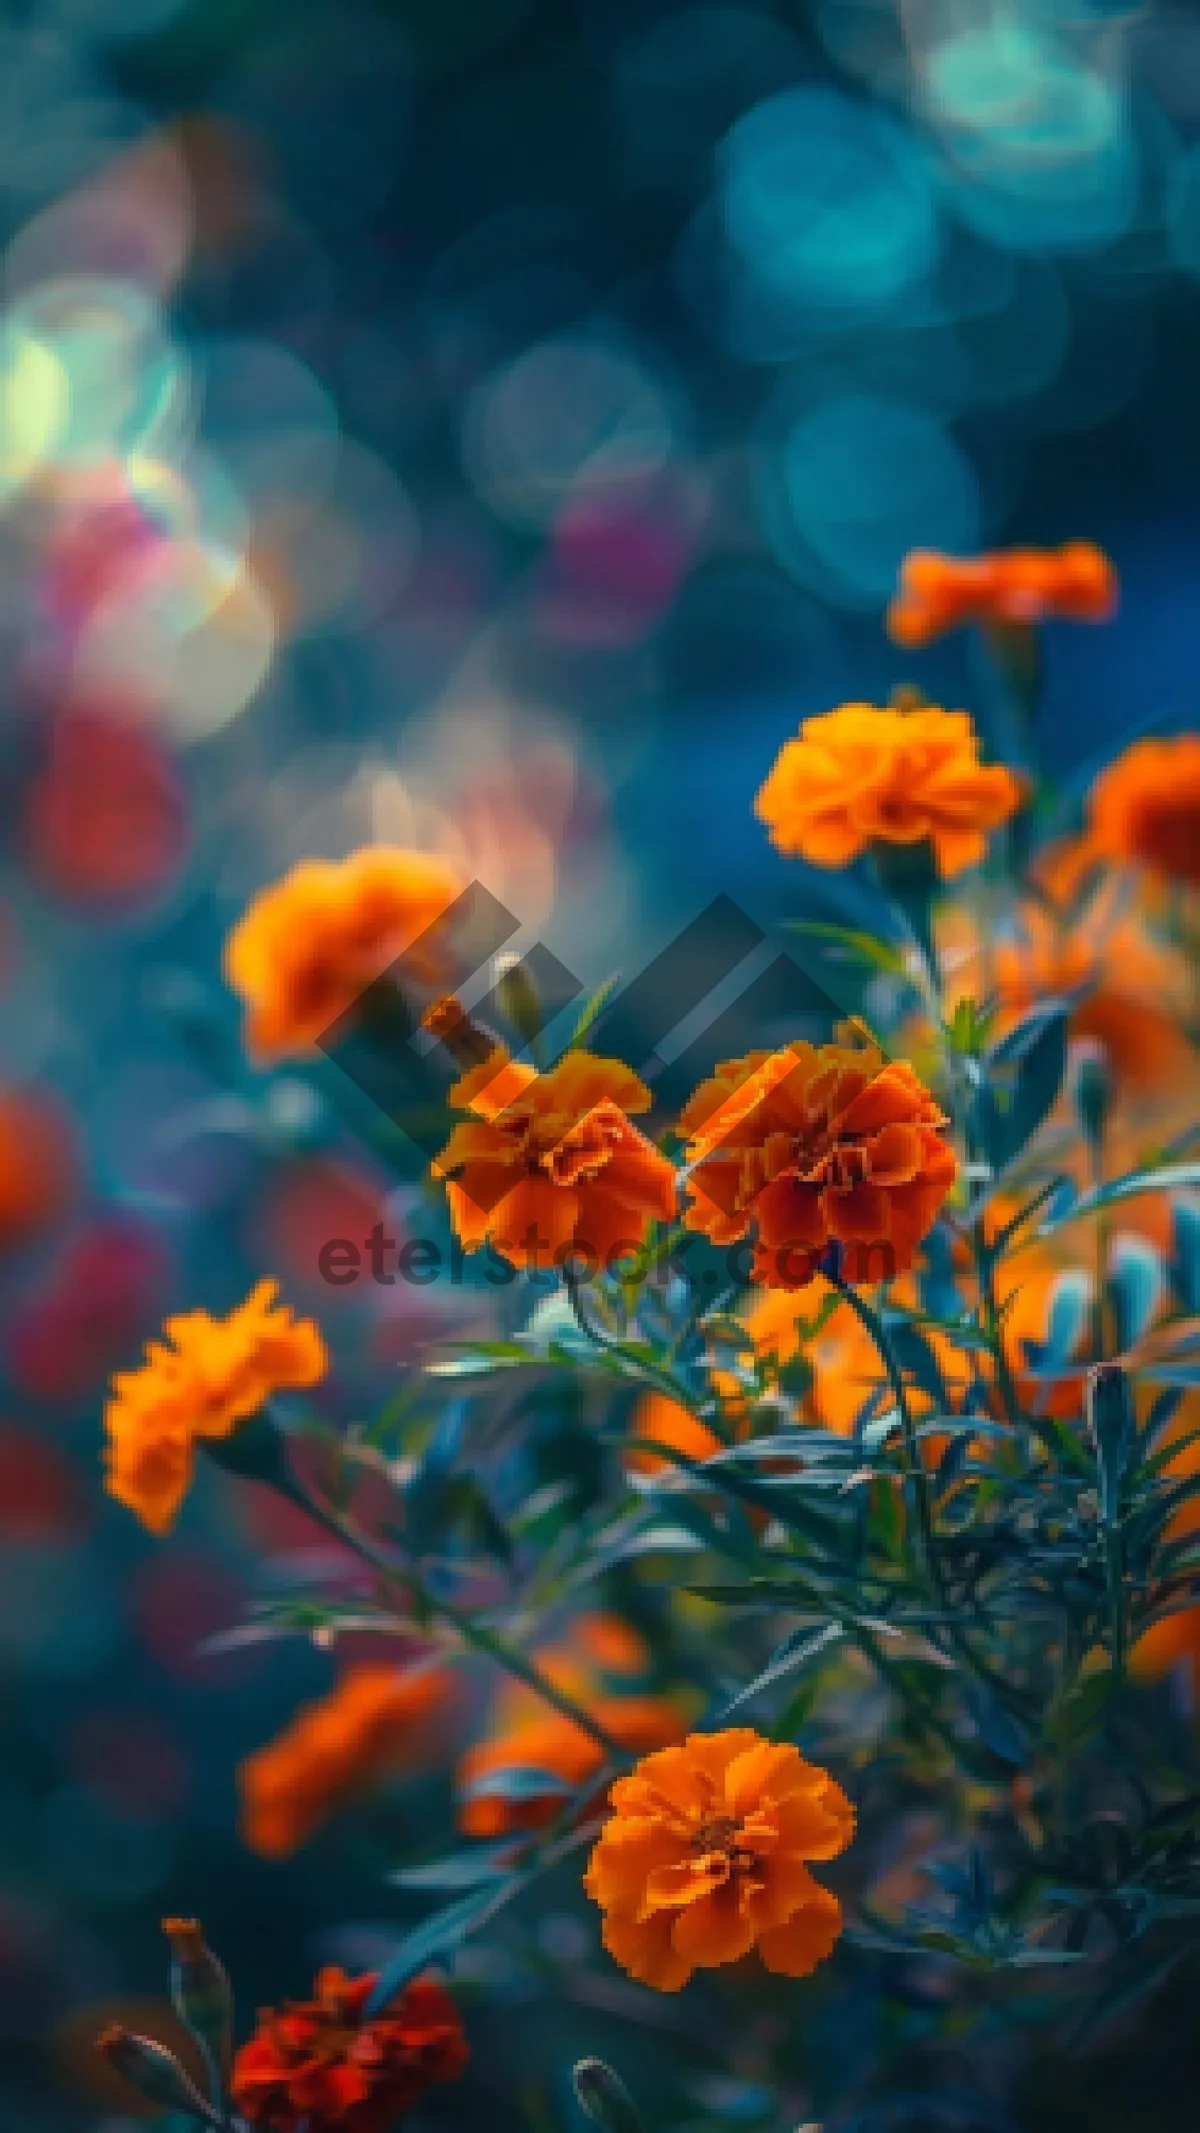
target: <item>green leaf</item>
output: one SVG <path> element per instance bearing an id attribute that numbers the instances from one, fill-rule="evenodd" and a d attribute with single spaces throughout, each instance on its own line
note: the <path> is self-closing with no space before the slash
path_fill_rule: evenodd
<path id="1" fill-rule="evenodd" d="M 1170 1192 L 1183 1188 L 1200 1187 L 1200 1161 L 1167 1165 L 1131 1173 L 1081 1196 L 1060 1213 L 1053 1213 L 1039 1226 L 1037 1234 L 1042 1237 L 1053 1234 L 1067 1223 L 1149 1192 Z"/>
<path id="2" fill-rule="evenodd" d="M 387 1878 L 394 1885 L 420 1891 L 475 1889 L 504 1880 L 512 1871 L 512 1865 L 501 1863 L 505 1855 L 512 1852 L 513 1841 L 510 1837 L 502 1844 L 465 1851 L 417 1866 L 395 1870 Z"/>
<path id="3" fill-rule="evenodd" d="M 868 967 L 894 975 L 903 975 L 907 968 L 906 959 L 902 949 L 867 932 L 831 923 L 812 921 L 787 921 L 786 929 L 825 939 L 845 949 L 847 953 Z"/>
<path id="4" fill-rule="evenodd" d="M 787 1678 L 831 1645 L 841 1640 L 844 1634 L 841 1624 L 831 1623 L 814 1634 L 795 1632 L 784 1640 L 763 1670 L 725 1706 L 718 1719 L 721 1724 L 725 1724 L 733 1713 L 774 1683 Z"/>
<path id="5" fill-rule="evenodd" d="M 1063 1752 L 1072 1752 L 1101 1730 L 1106 1717 L 1116 1678 L 1112 1672 L 1106 1671 L 1091 1675 L 1073 1689 L 1052 1708 L 1047 1720 L 1046 1730 L 1048 1738 Z"/>
<path id="6" fill-rule="evenodd" d="M 565 1049 L 569 1051 L 581 1047 L 584 1038 L 612 997 L 620 982 L 620 973 L 613 973 L 600 984 L 587 1000 L 574 1027 Z"/>
<path id="7" fill-rule="evenodd" d="M 460 1797 L 467 1801 L 487 1797 L 521 1802 L 549 1797 L 569 1797 L 575 1788 L 554 1773 L 531 1766 L 511 1766 L 486 1773 L 462 1789 Z"/>
<path id="8" fill-rule="evenodd" d="M 407 1935 L 393 1956 L 381 1968 L 368 2005 L 370 2013 L 377 2013 L 414 1977 L 436 1959 L 451 1953 L 475 1927 L 492 1915 L 523 1886 L 522 1876 L 515 1873 L 499 1892 L 489 1887 L 476 1889 L 438 1911 Z"/>
<path id="9" fill-rule="evenodd" d="M 995 1176 L 1003 1172 L 1026 1147 L 1056 1101 L 1064 1079 L 1067 1054 L 1067 1008 L 1061 1003 L 1050 1003 L 1032 1011 L 987 1054 L 985 1075 L 977 1088 L 971 1108 L 971 1130 Z"/>
<path id="10" fill-rule="evenodd" d="M 1144 1335 L 1154 1318 L 1165 1287 L 1164 1267 L 1158 1253 L 1148 1240 L 1133 1234 L 1125 1234 L 1114 1240 L 1107 1270 L 1107 1286 L 1115 1322 L 1118 1353 L 1125 1353 Z"/>

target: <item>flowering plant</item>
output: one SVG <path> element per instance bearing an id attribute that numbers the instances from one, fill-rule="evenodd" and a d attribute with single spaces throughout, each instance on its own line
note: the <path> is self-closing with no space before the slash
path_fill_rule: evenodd
<path id="1" fill-rule="evenodd" d="M 296 1397 L 335 1369 L 319 1330 L 258 1291 L 227 1319 L 177 1318 L 109 1403 L 109 1487 L 157 1533 L 170 1526 L 199 1453 L 287 1498 L 337 1544 L 330 1586 L 258 1608 L 253 1635 L 307 1635 L 349 1655 L 364 1632 L 399 1638 L 396 1668 L 359 1665 L 242 1772 L 247 1842 L 282 1857 L 349 1802 L 426 1762 L 460 1677 L 486 1670 L 491 1715 L 440 1762 L 458 1836 L 432 1855 L 395 1860 L 392 1883 L 422 1904 L 367 1978 L 325 1970 L 310 2001 L 267 2018 L 193 2116 L 302 2133 L 384 2133 L 466 2060 L 455 1995 L 505 1994 L 533 1976 L 574 2004 L 616 2012 L 650 2055 L 655 2122 L 886 2124 L 905 2094 L 958 2087 L 999 2095 L 1034 2025 L 1072 2041 L 1200 1952 L 1200 1844 L 1190 1670 L 1200 1649 L 1200 1171 L 1194 1122 L 1197 781 L 1193 739 L 1143 744 L 1106 768 L 1074 833 L 1069 797 L 990 758 L 984 732 L 909 692 L 808 720 L 765 779 L 757 809 L 779 848 L 824 869 L 859 863 L 878 901 L 875 927 L 801 920 L 791 936 L 838 1013 L 707 1064 L 680 1105 L 614 1048 L 613 985 L 600 988 L 561 1042 L 529 961 L 501 973 L 485 1016 L 447 998 L 443 923 L 462 887 L 402 851 L 296 872 L 236 928 L 228 959 L 258 1053 L 287 1046 L 328 1095 L 330 1050 L 366 1052 L 373 1150 L 426 1197 L 500 1323 L 425 1360 L 363 1425 L 337 1435 Z M 909 644 L 965 618 L 1030 633 L 1051 613 L 1101 620 L 1116 591 L 1106 560 L 1078 549 L 963 566 L 924 556 L 905 575 L 896 636 Z M 1106 1043 L 1132 964 L 1109 956 L 1120 928 L 1180 986 L 1168 1084 L 1145 1046 Z M 601 2061 L 577 2069 L 579 2102 L 609 2133 L 638 2126 L 640 2103 Z M 1033 755 L 1036 669 L 994 645 Z M 535 1921 L 550 1900 L 574 1921 L 548 1976 Z M 150 2095 L 159 2062 L 110 2037 L 103 2048 Z M 421 1131 L 388 1077 L 422 1061 Z"/>

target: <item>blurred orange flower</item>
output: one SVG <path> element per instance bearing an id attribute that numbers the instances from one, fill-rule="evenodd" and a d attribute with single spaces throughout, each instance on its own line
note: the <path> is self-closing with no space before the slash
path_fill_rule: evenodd
<path id="1" fill-rule="evenodd" d="M 352 1978 L 332 1967 L 318 1973 L 313 2001 L 260 2011 L 256 2033 L 235 2055 L 231 2092 L 236 2109 L 247 2121 L 272 2133 L 391 2133 L 431 2083 L 452 2080 L 464 2070 L 469 2054 L 460 2015 L 448 1992 L 433 1978 L 414 1979 L 376 2015 L 366 2012 L 378 1981 L 375 1972 Z"/>
<path id="2" fill-rule="evenodd" d="M 469 1251 L 487 1242 L 511 1264 L 543 1271 L 575 1258 L 594 1272 L 637 1250 L 651 1221 L 670 1221 L 676 1210 L 675 1168 L 630 1121 L 630 1115 L 648 1110 L 653 1099 L 639 1077 L 621 1062 L 571 1050 L 543 1075 L 497 1049 L 488 1061 L 471 1069 L 453 1088 L 450 1101 L 477 1116 L 456 1126 L 434 1165 L 434 1174 L 447 1178 L 449 1215 L 458 1238 Z"/>
<path id="3" fill-rule="evenodd" d="M 1115 568 L 1099 548 L 1090 542 L 1074 541 L 1055 549 L 1022 548 L 960 559 L 929 551 L 913 551 L 904 559 L 898 592 L 887 612 L 887 628 L 894 641 L 908 649 L 920 648 L 950 630 L 971 623 L 1003 627 L 1027 626 L 1056 618 L 1097 623 L 1110 619 L 1117 606 L 1118 584 Z"/>
<path id="4" fill-rule="evenodd" d="M 502 1791 L 474 1790 L 486 1781 L 515 1770 L 543 1773 L 571 1791 L 577 1791 L 600 1771 L 605 1757 L 597 1742 L 577 1724 L 549 1709 L 542 1717 L 527 1719 L 511 1731 L 480 1743 L 468 1750 L 459 1763 L 458 1786 L 464 1796 L 459 1807 L 459 1824 L 464 1833 L 478 1837 L 494 1837 L 545 1826 L 562 1808 L 563 1796 L 556 1786 L 518 1798 L 508 1797 Z M 622 1748 L 637 1754 L 677 1739 L 683 1728 L 679 1711 L 667 1699 L 648 1695 L 590 1698 L 588 1712 Z"/>
<path id="5" fill-rule="evenodd" d="M 704 1461 L 723 1449 L 722 1441 L 703 1420 L 682 1404 L 659 1392 L 647 1392 L 640 1397 L 633 1412 L 631 1433 L 634 1437 L 650 1439 L 666 1448 L 662 1453 L 632 1445 L 623 1455 L 627 1471 L 643 1475 L 652 1475 L 673 1468 L 668 1453 L 671 1449 L 694 1461 Z"/>
<path id="6" fill-rule="evenodd" d="M 1183 1026 L 1189 1002 L 1189 974 L 1184 957 L 1149 932 L 1138 912 L 1128 910 L 1109 890 L 1120 886 L 1111 876 L 1077 913 L 1071 902 L 1070 876 L 1096 857 L 1091 847 L 1070 847 L 1046 856 L 1037 870 L 1042 897 L 1024 901 L 994 939 L 987 940 L 962 904 L 945 904 L 937 916 L 938 954 L 953 998 L 992 996 L 998 1007 L 996 1034 L 1002 1034 L 1039 1001 L 1073 997 L 1069 1026 L 1071 1038 L 1099 1041 L 1123 1093 L 1156 1098 L 1188 1081 L 1195 1071 L 1196 1057 Z"/>
<path id="7" fill-rule="evenodd" d="M 849 702 L 828 713 L 804 720 L 799 737 L 785 743 L 755 801 L 755 811 L 778 849 L 827 868 L 842 868 L 872 845 L 913 845 L 929 840 L 942 877 L 952 876 L 983 858 L 988 834 L 1012 814 L 1021 799 L 1021 781 L 1005 766 L 980 764 L 978 739 L 968 714 L 927 705 L 910 709 Z"/>
<path id="8" fill-rule="evenodd" d="M 437 1721 L 445 1715 L 454 1693 L 446 1672 L 435 1668 L 360 1664 L 350 1669 L 329 1695 L 304 1707 L 280 1735 L 241 1763 L 238 1776 L 242 1805 L 241 1833 L 249 1848 L 266 1858 L 284 1858 L 306 1844 L 322 1823 L 348 1800 L 388 1774 L 419 1766 L 436 1746 Z"/>
<path id="9" fill-rule="evenodd" d="M 842 1926 L 838 1899 L 810 1874 L 806 1861 L 833 1858 L 851 1842 L 855 1817 L 847 1797 L 824 1769 L 807 1762 L 794 1745 L 769 1742 L 750 1729 L 732 1728 L 715 1734 L 690 1734 L 683 1744 L 652 1754 L 611 1789 L 612 1812 L 591 1855 L 583 1886 L 604 1911 L 603 1942 L 614 1959 L 638 1981 L 664 1991 L 679 1990 L 696 1970 L 735 1962 L 756 1946 L 767 1969 L 789 1976 L 805 1976 L 830 1953 Z"/>
<path id="10" fill-rule="evenodd" d="M 872 1394 L 887 1387 L 886 1373 L 876 1346 L 854 1311 L 839 1297 L 813 1338 L 803 1338 L 802 1311 L 811 1323 L 813 1303 L 783 1289 L 756 1291 L 745 1312 L 746 1331 L 758 1355 L 785 1367 L 802 1349 L 814 1374 L 803 1412 L 820 1426 L 849 1437 Z M 1027 1343 L 1045 1343 L 1056 1284 L 1064 1269 L 1036 1244 L 1003 1259 L 996 1275 L 996 1301 L 1002 1316 L 1002 1338 L 1006 1359 L 1025 1402 L 1041 1401 L 1044 1412 L 1065 1418 L 1079 1413 L 1082 1394 L 1082 1367 L 1044 1385 L 1029 1375 Z M 967 1386 L 972 1376 L 972 1356 L 941 1329 L 923 1325 L 920 1333 L 953 1401 Z M 888 1298 L 899 1308 L 915 1311 L 921 1306 L 916 1282 L 910 1274 L 897 1281 Z M 919 1383 L 910 1383 L 910 1405 L 918 1422 L 940 1405 Z M 991 1374 L 988 1359 L 977 1353 L 973 1359 L 987 1381 Z"/>
<path id="11" fill-rule="evenodd" d="M 253 900 L 225 941 L 225 978 L 246 1003 L 246 1039 L 249 1049 L 263 1060 L 305 1050 L 404 952 L 414 948 L 419 961 L 421 939 L 456 899 L 464 886 L 456 870 L 440 857 L 381 845 L 363 847 L 340 862 L 304 860 Z M 428 951 L 420 975 L 437 976 L 435 951 Z"/>
<path id="12" fill-rule="evenodd" d="M 730 1245 L 756 1230 L 752 1279 L 768 1287 L 798 1288 L 811 1281 L 830 1242 L 842 1245 L 842 1273 L 851 1281 L 889 1280 L 908 1268 L 956 1178 L 956 1157 L 941 1135 L 948 1120 L 907 1062 L 887 1061 L 874 1043 L 814 1045 L 798 1041 L 776 1052 L 757 1052 L 723 1064 L 691 1097 L 679 1119 L 691 1170 L 686 1224 L 720 1245 Z"/>
<path id="13" fill-rule="evenodd" d="M 13 1088 L 0 1090 L 0 1254 L 21 1247 L 48 1228 L 64 1210 L 70 1198 L 76 1175 L 75 1147 L 69 1120 L 48 1098 L 39 1093 Z"/>
<path id="14" fill-rule="evenodd" d="M 1093 838 L 1097 849 L 1114 860 L 1139 865 L 1166 879 L 1200 885 L 1200 735 L 1188 733 L 1166 739 L 1145 738 L 1136 742 L 1102 772 L 1092 787 L 1089 801 Z"/>
<path id="15" fill-rule="evenodd" d="M 678 1739 L 685 1728 L 679 1709 L 663 1697 L 634 1691 L 632 1685 L 648 1668 L 650 1653 L 643 1638 L 618 1616 L 591 1614 L 574 1621 L 562 1642 L 537 1652 L 538 1671 L 631 1753 L 640 1753 Z M 506 1679 L 495 1698 L 490 1736 L 470 1748 L 460 1760 L 457 1776 L 459 1792 L 467 1794 L 482 1781 L 511 1770 L 543 1772 L 575 1791 L 602 1768 L 603 1752 L 588 1732 L 551 1708 L 535 1690 Z M 490 1837 L 541 1827 L 562 1810 L 562 1794 L 555 1787 L 517 1799 L 486 1790 L 460 1800 L 459 1823 L 466 1834 Z M 620 1682 L 620 1694 L 601 1686 L 601 1676 Z"/>
<path id="16" fill-rule="evenodd" d="M 278 1284 L 266 1279 L 223 1320 L 201 1310 L 170 1318 L 163 1325 L 164 1340 L 147 1343 L 143 1362 L 136 1369 L 115 1375 L 103 1418 L 107 1437 L 106 1488 L 154 1533 L 162 1536 L 172 1528 L 191 1481 L 196 1441 L 227 1439 L 277 1391 L 312 1386 L 324 1376 L 329 1358 L 317 1325 L 274 1303 Z"/>

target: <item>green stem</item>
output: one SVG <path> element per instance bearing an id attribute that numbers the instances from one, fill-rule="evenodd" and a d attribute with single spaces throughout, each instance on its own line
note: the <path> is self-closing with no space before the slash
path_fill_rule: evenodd
<path id="1" fill-rule="evenodd" d="M 609 1351 L 649 1385 L 679 1406 L 694 1412 L 697 1404 L 688 1389 L 670 1373 L 649 1362 L 619 1336 L 590 1320 L 584 1309 L 577 1277 L 565 1265 L 559 1270 L 578 1328 L 596 1348 Z"/>
<path id="2" fill-rule="evenodd" d="M 602 1725 L 543 1673 L 534 1661 L 513 1648 L 495 1632 L 478 1623 L 452 1603 L 434 1596 L 411 1567 L 394 1563 L 351 1523 L 330 1511 L 289 1474 L 284 1491 L 296 1505 L 385 1578 L 401 1581 L 410 1591 L 418 1614 L 451 1628 L 463 1644 L 497 1664 L 595 1742 L 607 1758 L 623 1765 L 631 1759 Z"/>
<path id="3" fill-rule="evenodd" d="M 1126 1662 L 1126 1628 L 1123 1581 L 1122 1543 L 1120 1531 L 1114 1526 L 1107 1526 L 1105 1533 L 1105 1565 L 1111 1627 L 1113 1672 L 1119 1678 L 1124 1674 Z"/>
<path id="4" fill-rule="evenodd" d="M 928 1477 L 921 1460 L 914 1421 L 902 1372 L 880 1316 L 839 1272 L 829 1275 L 831 1284 L 848 1304 L 870 1337 L 884 1365 L 900 1419 L 904 1442 L 907 1477 L 912 1487 L 916 1505 L 922 1567 L 941 1605 L 945 1605 L 946 1598 L 936 1546 L 930 1501 Z"/>
<path id="5" fill-rule="evenodd" d="M 972 1226 L 971 1241 L 980 1308 L 1005 1418 L 1014 1428 L 1022 1425 L 1021 1404 L 1004 1345 L 1002 1329 L 999 1324 L 994 1282 L 995 1256 L 984 1240 L 982 1215 Z"/>

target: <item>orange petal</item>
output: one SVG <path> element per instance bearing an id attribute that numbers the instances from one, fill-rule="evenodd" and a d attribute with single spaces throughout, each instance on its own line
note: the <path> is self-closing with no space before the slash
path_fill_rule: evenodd
<path id="1" fill-rule="evenodd" d="M 677 1915 L 673 1928 L 672 1941 L 675 1952 L 697 1967 L 714 1967 L 738 1960 L 753 1947 L 755 1937 L 753 1923 L 741 1901 L 737 1881 L 732 1879 L 717 1891 L 701 1897 Z"/>
<path id="2" fill-rule="evenodd" d="M 673 1915 L 668 1912 L 659 1913 L 641 1924 L 626 1915 L 609 1912 L 604 1918 L 602 1936 L 604 1945 L 616 1962 L 638 1981 L 661 1991 L 676 1991 L 687 1983 L 692 1974 L 693 1964 L 672 1945 Z"/>
<path id="3" fill-rule="evenodd" d="M 834 1896 L 814 1882 L 812 1900 L 794 1914 L 787 1924 L 769 1930 L 760 1936 L 758 1944 L 760 1956 L 766 1968 L 774 1973 L 796 1977 L 808 1975 L 833 1949 L 841 1930 L 842 1919 L 841 1906 Z"/>

